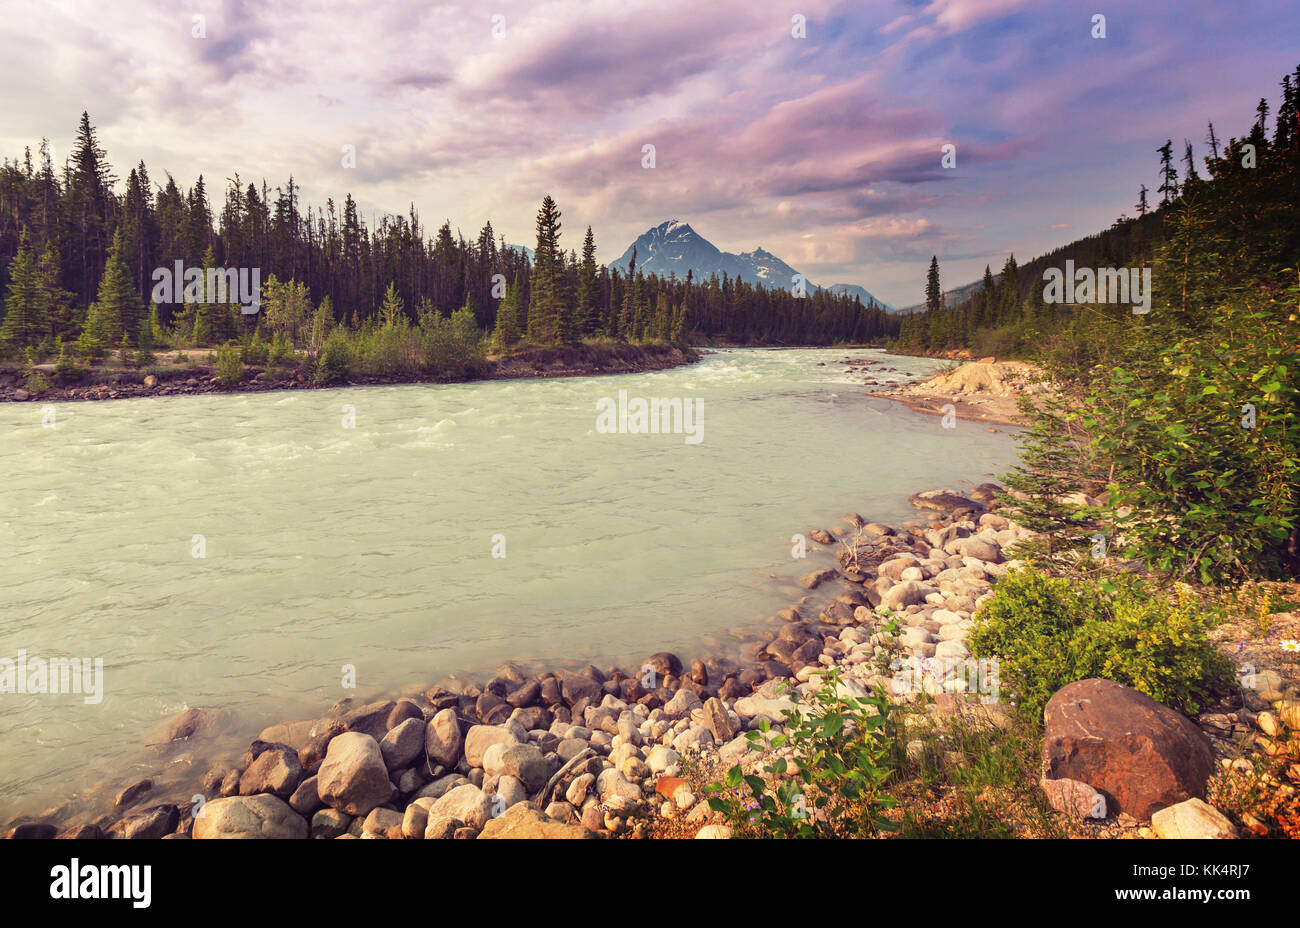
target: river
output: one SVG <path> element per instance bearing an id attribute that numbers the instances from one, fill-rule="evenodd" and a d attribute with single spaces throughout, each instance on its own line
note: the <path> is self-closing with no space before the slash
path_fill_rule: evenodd
<path id="1" fill-rule="evenodd" d="M 0 552 L 0 658 L 102 658 L 104 694 L 97 704 L 78 694 L 0 693 L 0 817 L 61 802 L 99 777 L 119 785 L 154 771 L 142 745 L 158 721 L 191 705 L 227 709 L 238 719 L 243 745 L 266 723 L 319 714 L 341 696 L 388 693 L 456 671 L 490 671 L 506 659 L 633 665 L 655 650 L 674 650 L 688 660 L 719 647 L 728 629 L 760 621 L 799 598 L 796 577 L 833 561 L 826 550 L 793 559 L 791 534 L 834 525 L 846 510 L 886 523 L 914 517 L 907 494 L 936 486 L 968 487 L 1006 471 L 1016 455 L 1012 433 L 962 421 L 953 428 L 887 400 L 870 398 L 846 374 L 843 358 L 874 359 L 898 372 L 874 375 L 883 381 L 930 373 L 939 363 L 870 350 L 721 350 L 686 368 L 623 376 L 166 397 L 101 402 L 0 404 Z M 608 433 L 597 425 L 597 408 L 625 396 L 699 401 L 703 412 L 698 443 L 685 434 Z M 344 664 L 355 669 L 356 689 L 344 688 Z"/>

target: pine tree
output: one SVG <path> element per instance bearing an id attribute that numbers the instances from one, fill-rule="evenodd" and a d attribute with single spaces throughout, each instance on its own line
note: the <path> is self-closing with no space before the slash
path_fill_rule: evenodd
<path id="1" fill-rule="evenodd" d="M 203 255 L 203 299 L 193 308 L 193 340 L 196 345 L 221 344 L 235 336 L 237 327 L 234 317 L 238 294 L 232 294 L 228 285 L 224 301 L 218 302 L 221 295 L 210 271 L 217 270 L 213 248 L 210 244 Z"/>
<path id="2" fill-rule="evenodd" d="M 550 343 L 558 342 L 571 328 L 565 301 L 562 254 L 559 247 L 561 214 L 552 198 L 548 194 L 543 201 L 536 217 L 536 242 L 528 314 L 528 335 L 533 340 Z"/>
<path id="3" fill-rule="evenodd" d="M 578 271 L 577 306 L 575 312 L 576 326 L 579 334 L 584 336 L 596 334 L 600 326 L 600 320 L 596 304 L 597 292 L 597 269 L 595 259 L 595 249 L 592 227 L 588 226 L 584 242 L 581 261 Z"/>
<path id="4" fill-rule="evenodd" d="M 102 328 L 103 346 L 117 345 L 126 334 L 132 343 L 137 339 L 143 313 L 143 304 L 139 293 L 135 288 L 130 270 L 123 259 L 123 239 L 120 230 L 114 237 L 100 282 L 97 301 L 91 308 L 90 315 L 97 317 Z"/>
<path id="5" fill-rule="evenodd" d="M 1147 197 L 1148 189 L 1143 183 L 1140 188 L 1139 200 L 1135 207 L 1138 214 L 1139 218 L 1145 216 L 1149 209 Z"/>
<path id="6" fill-rule="evenodd" d="M 1178 193 L 1177 173 L 1172 164 L 1172 140 L 1167 140 L 1165 144 L 1157 149 L 1161 157 L 1161 167 L 1160 172 L 1161 184 L 1156 191 L 1163 194 L 1163 203 L 1167 204 L 1177 197 Z"/>
<path id="7" fill-rule="evenodd" d="M 1077 506 L 1063 502 L 1063 497 L 1078 490 L 1083 481 L 1082 449 L 1069 433 L 1063 410 L 1052 402 L 1037 407 L 1025 397 L 1019 403 L 1022 415 L 1031 423 L 1020 435 L 1020 464 L 1002 478 L 1007 488 L 1020 495 L 1002 500 L 1013 510 L 1016 522 L 1045 536 L 1045 551 L 1041 540 L 1026 546 L 1026 553 L 1043 553 L 1050 557 L 1078 546 L 1083 539 L 1082 527 L 1088 522 Z"/>
<path id="8" fill-rule="evenodd" d="M 627 340 L 634 340 L 633 327 L 635 311 L 633 288 L 637 256 L 636 246 L 633 245 L 627 274 L 624 285 L 621 303 L 618 318 L 617 337 Z"/>
<path id="9" fill-rule="evenodd" d="M 8 350 L 21 349 L 38 344 L 48 335 L 48 324 L 45 315 L 45 300 L 31 247 L 25 228 L 20 237 L 19 251 L 9 266 L 10 281 L 5 307 L 6 311 L 0 331 L 0 341 Z"/>
<path id="10" fill-rule="evenodd" d="M 406 326 L 407 320 L 404 301 L 398 292 L 394 282 L 390 282 L 386 290 L 383 302 L 380 309 L 380 317 L 383 326 L 387 328 L 393 327 L 402 328 Z"/>
<path id="11" fill-rule="evenodd" d="M 1185 138 L 1184 171 L 1184 185 L 1193 185 L 1200 180 L 1195 168 L 1192 143 Z"/>
<path id="12" fill-rule="evenodd" d="M 936 256 L 932 256 L 931 264 L 928 271 L 925 292 L 925 304 L 928 312 L 936 312 L 943 308 L 943 298 L 940 283 L 939 267 Z"/>
<path id="13" fill-rule="evenodd" d="M 47 243 L 38 265 L 38 274 L 43 300 L 43 313 L 48 333 L 56 337 L 70 337 L 75 333 L 76 323 L 74 319 L 72 306 L 73 294 L 59 286 L 62 278 L 59 251 L 52 241 Z"/>
<path id="14" fill-rule="evenodd" d="M 508 351 L 519 339 L 521 335 L 520 305 L 522 284 L 517 274 L 515 279 L 507 288 L 506 293 L 498 307 L 493 339 L 495 346 L 502 351 Z"/>
<path id="15" fill-rule="evenodd" d="M 999 276 L 998 289 L 998 316 L 1001 324 L 1013 324 L 1020 321 L 1021 316 L 1019 278 L 1019 272 L 1013 253 L 1008 258 Z"/>
<path id="16" fill-rule="evenodd" d="M 979 312 L 976 326 L 992 325 L 997 323 L 996 283 L 991 271 L 991 267 L 986 265 L 981 288 L 978 298 Z"/>
<path id="17" fill-rule="evenodd" d="M 83 305 L 89 302 L 95 288 L 99 272 L 104 266 L 116 203 L 112 193 L 112 186 L 116 179 L 111 172 L 105 151 L 99 147 L 97 137 L 87 112 L 83 111 L 75 145 L 72 152 L 65 204 L 69 235 L 66 243 L 70 250 L 64 265 L 70 272 L 70 281 Z"/>

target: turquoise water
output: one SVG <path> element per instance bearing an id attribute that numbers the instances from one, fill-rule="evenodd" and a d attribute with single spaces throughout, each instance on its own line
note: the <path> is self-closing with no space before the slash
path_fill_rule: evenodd
<path id="1" fill-rule="evenodd" d="M 245 739 L 270 722 L 315 715 L 339 698 L 430 684 L 448 672 L 493 669 L 505 659 L 636 664 L 648 653 L 670 648 L 689 660 L 726 638 L 725 630 L 763 619 L 799 598 L 794 578 L 832 561 L 824 550 L 801 562 L 791 557 L 791 533 L 832 526 L 849 509 L 883 522 L 912 517 L 907 494 L 935 486 L 971 486 L 1007 469 L 1015 456 L 1011 434 L 960 421 L 955 429 L 865 392 L 846 375 L 843 358 L 877 358 L 903 376 L 928 373 L 937 362 L 861 350 L 725 350 L 686 368 L 626 376 L 157 398 L 57 404 L 48 429 L 39 403 L 0 405 L 0 501 L 0 656 L 103 658 L 105 694 L 96 706 L 73 694 L 0 694 L 0 815 L 63 798 L 96 777 L 151 769 L 140 748 L 157 721 L 190 705 L 231 709 Z M 597 405 L 624 390 L 634 397 L 702 400 L 702 441 L 690 444 L 682 434 L 607 434 L 597 428 Z M 355 667 L 357 689 L 343 688 L 343 664 Z"/>

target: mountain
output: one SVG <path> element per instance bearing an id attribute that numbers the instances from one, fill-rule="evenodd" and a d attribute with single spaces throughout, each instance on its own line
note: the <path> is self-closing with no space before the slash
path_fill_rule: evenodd
<path id="1" fill-rule="evenodd" d="M 876 304 L 890 311 L 894 311 L 893 307 L 881 300 L 859 285 L 839 283 L 826 288 L 833 294 L 840 295 L 857 296 L 861 301 L 865 305 L 874 300 Z"/>
<path id="2" fill-rule="evenodd" d="M 729 276 L 753 284 L 790 289 L 798 272 L 780 258 L 760 247 L 752 251 L 738 254 L 723 252 L 685 223 L 669 219 L 640 235 L 611 266 L 625 274 L 635 247 L 638 269 L 665 277 L 671 273 L 683 280 L 689 270 L 696 281 L 707 281 L 713 274 Z M 859 296 L 865 305 L 874 298 L 865 288 L 851 284 L 837 284 L 829 289 L 833 292 Z M 808 280 L 807 285 L 810 290 L 822 289 Z M 876 298 L 875 303 L 887 309 L 891 308 Z"/>
<path id="3" fill-rule="evenodd" d="M 504 246 L 508 249 L 520 252 L 524 254 L 528 258 L 530 262 L 535 260 L 535 255 L 534 250 L 526 246 L 510 244 Z"/>

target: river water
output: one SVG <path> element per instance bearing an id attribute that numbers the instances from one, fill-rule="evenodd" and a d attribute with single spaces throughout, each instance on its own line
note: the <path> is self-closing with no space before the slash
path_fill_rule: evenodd
<path id="1" fill-rule="evenodd" d="M 430 684 L 446 673 L 491 670 L 506 660 L 634 665 L 654 650 L 675 650 L 687 660 L 718 648 L 728 629 L 761 621 L 800 597 L 795 578 L 833 561 L 824 549 L 801 561 L 791 556 L 791 534 L 834 525 L 846 510 L 886 523 L 914 517 L 907 494 L 936 486 L 968 487 L 1005 471 L 1015 459 L 1013 435 L 963 421 L 952 428 L 887 400 L 870 398 L 846 373 L 844 358 L 875 359 L 897 371 L 874 375 L 883 381 L 930 373 L 938 363 L 873 350 L 722 350 L 689 367 L 625 376 L 172 397 L 56 404 L 0 404 L 0 657 L 103 659 L 103 700 L 90 704 L 80 694 L 0 693 L 0 817 L 65 801 L 93 780 L 157 774 L 142 746 L 158 721 L 192 705 L 230 710 L 243 745 L 269 722 L 320 715 L 334 700 Z M 607 433 L 596 416 L 623 389 L 628 398 L 702 400 L 700 442 L 684 434 Z M 344 664 L 354 668 L 356 689 L 344 688 Z"/>

